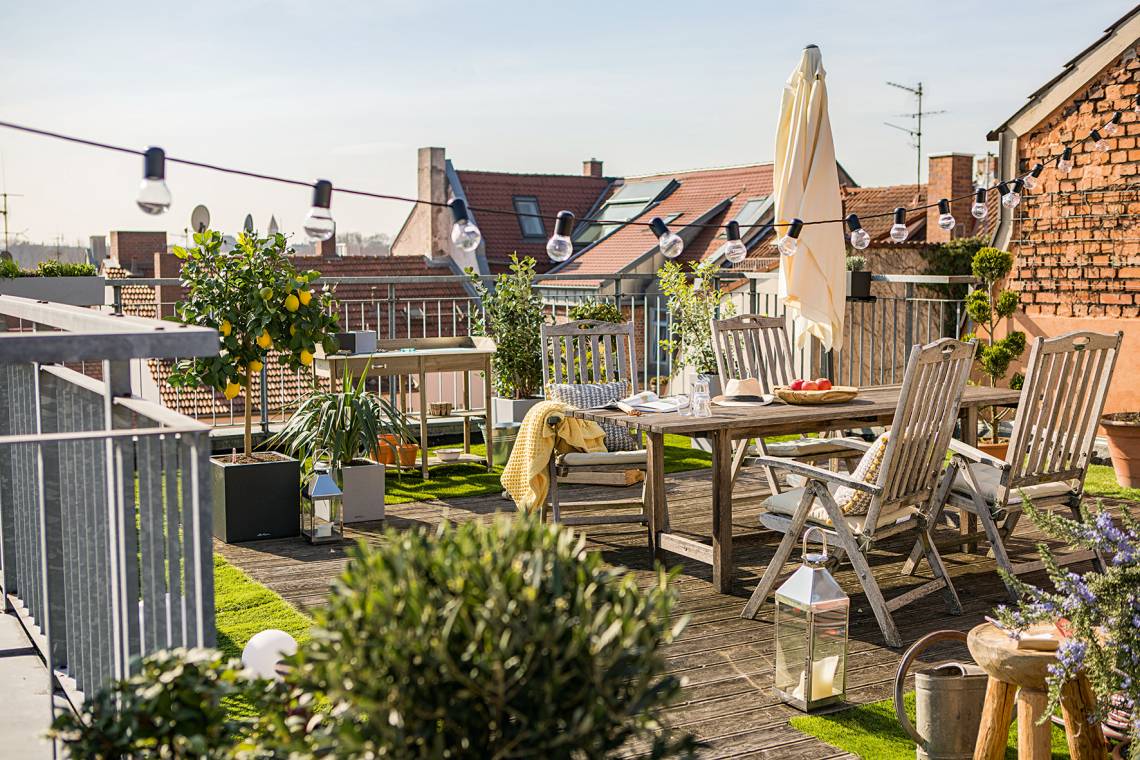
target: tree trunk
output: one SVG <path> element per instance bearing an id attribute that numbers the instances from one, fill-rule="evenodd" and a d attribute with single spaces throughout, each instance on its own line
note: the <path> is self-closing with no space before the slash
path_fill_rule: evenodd
<path id="1" fill-rule="evenodd" d="M 243 440 L 244 448 L 244 453 L 248 458 L 252 453 L 252 419 L 251 396 L 251 373 L 247 370 L 244 382 L 244 436 Z"/>

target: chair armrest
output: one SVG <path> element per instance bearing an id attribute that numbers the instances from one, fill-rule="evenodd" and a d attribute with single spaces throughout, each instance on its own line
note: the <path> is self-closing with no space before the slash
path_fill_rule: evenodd
<path id="1" fill-rule="evenodd" d="M 862 440 L 854 438 L 843 437 L 841 438 L 830 438 L 822 439 L 834 444 L 842 446 L 855 451 L 866 452 L 873 444 Z"/>
<path id="2" fill-rule="evenodd" d="M 879 494 L 882 490 L 880 486 L 852 478 L 844 474 L 811 465 L 797 460 L 778 457 L 760 456 L 754 460 L 757 464 L 769 466 L 825 483 L 833 483 L 869 493 L 873 495 Z"/>
<path id="3" fill-rule="evenodd" d="M 986 453 L 957 439 L 951 439 L 949 448 L 952 452 L 961 456 L 973 462 L 987 465 L 1002 471 L 1008 470 L 1012 467 L 1009 463 Z"/>

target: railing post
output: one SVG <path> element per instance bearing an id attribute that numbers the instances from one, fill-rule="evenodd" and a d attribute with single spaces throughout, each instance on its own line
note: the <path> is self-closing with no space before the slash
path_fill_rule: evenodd
<path id="1" fill-rule="evenodd" d="M 113 307 L 115 315 L 123 315 L 122 292 L 122 287 L 120 284 L 116 284 L 112 280 L 113 300 Z"/>
<path id="2" fill-rule="evenodd" d="M 913 283 L 907 282 L 904 286 L 904 296 L 905 318 L 904 330 L 905 340 L 903 355 L 909 357 L 909 349 L 915 344 L 914 303 L 915 288 Z"/>
<path id="3" fill-rule="evenodd" d="M 396 336 L 395 326 L 396 308 L 396 300 L 395 285 L 390 283 L 387 287 L 388 315 L 388 338 L 393 340 Z"/>

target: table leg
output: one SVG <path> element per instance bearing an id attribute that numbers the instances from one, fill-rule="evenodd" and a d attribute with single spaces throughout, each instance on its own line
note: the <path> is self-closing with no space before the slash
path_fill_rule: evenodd
<path id="1" fill-rule="evenodd" d="M 713 481 L 712 494 L 713 583 L 718 592 L 727 594 L 731 591 L 734 572 L 732 548 L 732 456 L 731 439 L 726 431 L 717 431 L 711 436 Z"/>
<path id="2" fill-rule="evenodd" d="M 494 437 L 493 430 L 494 424 L 492 412 L 492 367 L 489 357 L 484 366 L 484 394 L 485 428 L 487 432 L 485 443 L 486 449 L 486 463 L 488 471 L 493 471 L 493 458 L 492 454 Z"/>
<path id="3" fill-rule="evenodd" d="M 421 463 L 422 478 L 426 480 L 430 478 L 428 466 L 428 450 L 429 446 L 428 435 L 428 407 L 426 377 L 426 373 L 421 359 L 418 375 L 419 385 L 419 406 L 420 428 Z"/>
<path id="4" fill-rule="evenodd" d="M 973 760 L 1004 760 L 1008 737 L 1009 728 L 1012 718 L 1016 692 L 1016 687 L 1012 684 L 989 677 L 984 701 L 984 705 L 973 757 Z"/>
<path id="5" fill-rule="evenodd" d="M 1048 696 L 1044 691 L 1022 688 L 1019 692 L 1017 703 L 1018 743 L 1018 760 L 1051 760 L 1051 721 L 1038 724 L 1038 719 L 1047 712 Z"/>
<path id="6" fill-rule="evenodd" d="M 647 466 L 646 479 L 644 486 L 645 507 L 648 519 L 649 545 L 651 557 L 663 560 L 663 555 L 658 545 L 658 533 L 668 530 L 664 482 L 664 469 L 665 461 L 664 454 L 663 435 L 658 433 L 646 433 Z"/>
<path id="7" fill-rule="evenodd" d="M 1095 696 L 1085 675 L 1080 675 L 1066 683 L 1061 692 L 1061 703 L 1070 757 L 1074 760 L 1098 760 L 1107 756 L 1108 750 L 1104 735 L 1098 723 L 1089 724 L 1088 718 L 1095 708 Z"/>
<path id="8" fill-rule="evenodd" d="M 463 418 L 463 448 L 465 454 L 470 454 L 470 423 L 471 417 L 470 372 L 464 369 L 462 373 L 463 389 L 463 407 L 465 411 Z"/>
<path id="9" fill-rule="evenodd" d="M 978 411 L 977 407 L 962 407 L 960 414 L 961 441 L 969 446 L 977 446 Z M 978 529 L 978 519 L 976 515 L 965 510 L 959 510 L 960 517 L 959 524 L 959 530 L 961 534 L 966 535 L 976 533 Z M 961 545 L 961 551 L 971 554 L 976 553 L 978 549 L 977 541 L 973 540 Z"/>

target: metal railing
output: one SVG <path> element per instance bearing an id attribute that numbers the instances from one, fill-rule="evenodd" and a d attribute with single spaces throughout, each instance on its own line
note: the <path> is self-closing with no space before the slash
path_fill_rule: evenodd
<path id="1" fill-rule="evenodd" d="M 217 354 L 216 331 L 0 295 L 0 588 L 6 609 L 14 609 L 32 641 L 46 661 L 53 683 L 74 705 L 111 681 L 128 675 L 139 655 L 174 646 L 211 646 L 214 642 L 213 574 L 209 469 L 209 426 L 132 395 L 133 365 L 152 357 Z"/>

